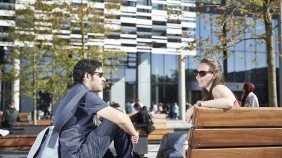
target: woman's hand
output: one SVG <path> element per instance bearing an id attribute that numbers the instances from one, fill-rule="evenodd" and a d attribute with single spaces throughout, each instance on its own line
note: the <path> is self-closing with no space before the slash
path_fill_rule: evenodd
<path id="1" fill-rule="evenodd" d="M 186 120 L 189 124 L 192 119 L 192 116 L 194 112 L 194 108 L 199 106 L 196 104 L 195 104 L 188 109 L 187 110 L 185 115 L 186 117 L 185 118 L 185 122 Z"/>

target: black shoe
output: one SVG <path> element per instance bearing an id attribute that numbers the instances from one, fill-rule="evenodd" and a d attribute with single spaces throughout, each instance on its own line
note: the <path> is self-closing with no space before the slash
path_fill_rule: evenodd
<path id="1" fill-rule="evenodd" d="M 132 153 L 132 157 L 135 158 L 141 158 L 138 153 L 133 151 Z"/>

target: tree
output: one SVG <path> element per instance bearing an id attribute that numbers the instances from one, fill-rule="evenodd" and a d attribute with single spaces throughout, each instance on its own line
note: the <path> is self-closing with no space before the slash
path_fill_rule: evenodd
<path id="1" fill-rule="evenodd" d="M 216 38 L 215 40 L 210 37 L 199 37 L 199 40 L 188 43 L 187 47 L 183 48 L 189 50 L 197 48 L 199 52 L 203 53 L 205 57 L 211 55 L 225 60 L 234 53 L 229 49 L 235 47 L 242 42 L 252 40 L 257 44 L 264 44 L 266 47 L 268 71 L 268 80 L 269 106 L 278 107 L 277 101 L 276 78 L 275 55 L 273 44 L 273 33 L 278 26 L 273 26 L 273 19 L 275 15 L 279 14 L 279 1 L 269 0 L 251 0 L 247 1 L 243 0 L 227 1 L 223 0 L 219 3 L 215 3 L 218 1 L 210 1 L 210 3 L 205 3 L 202 1 L 194 8 L 198 15 L 204 18 L 203 12 L 212 12 L 217 14 L 210 15 L 207 19 L 208 21 L 212 21 L 210 28 L 216 28 L 212 30 Z M 264 25 L 264 30 L 261 32 L 254 32 L 256 25 Z M 255 58 L 251 61 L 255 63 L 259 61 Z M 254 53 L 258 54 L 261 50 L 255 50 Z M 253 43 L 248 45 L 250 48 L 254 47 Z M 252 20 L 248 20 L 248 18 L 252 18 Z"/>
<path id="2" fill-rule="evenodd" d="M 54 103 L 62 94 L 64 94 L 72 84 L 71 76 L 72 68 L 77 61 L 84 58 L 97 58 L 103 61 L 105 67 L 109 69 L 116 69 L 108 63 L 111 61 L 118 63 L 124 53 L 117 49 L 113 48 L 106 49 L 101 46 L 97 45 L 97 39 L 101 42 L 107 39 L 108 35 L 116 29 L 110 28 L 113 19 L 112 12 L 119 7 L 118 1 L 114 1 L 108 0 L 106 4 L 106 10 L 108 11 L 106 15 L 89 2 L 85 3 L 75 3 L 55 1 L 54 2 L 38 0 L 34 3 L 22 3 L 20 9 L 15 10 L 15 27 L 11 28 L 9 32 L 9 36 L 14 43 L 12 50 L 8 57 L 10 65 L 4 69 L 6 73 L 1 75 L 1 78 L 11 82 L 17 79 L 21 80 L 21 94 L 32 97 L 34 110 L 33 117 L 36 122 L 36 112 L 38 96 L 39 92 L 52 94 Z M 15 60 L 20 60 L 20 70 L 16 69 L 14 65 Z M 71 38 L 71 32 L 76 32 L 77 38 Z"/>

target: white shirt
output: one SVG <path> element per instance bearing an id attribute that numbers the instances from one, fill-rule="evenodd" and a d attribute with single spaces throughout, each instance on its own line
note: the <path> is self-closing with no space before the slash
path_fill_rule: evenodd
<path id="1" fill-rule="evenodd" d="M 247 97 L 245 101 L 244 107 L 259 107 L 259 104 L 257 96 L 252 92 L 250 92 Z"/>

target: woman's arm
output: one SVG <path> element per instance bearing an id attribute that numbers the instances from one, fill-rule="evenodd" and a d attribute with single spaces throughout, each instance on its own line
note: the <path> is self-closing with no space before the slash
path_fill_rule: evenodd
<path id="1" fill-rule="evenodd" d="M 235 103 L 236 99 L 234 95 L 230 89 L 224 85 L 218 85 L 214 87 L 212 91 L 212 94 L 214 98 L 213 100 L 203 101 L 201 102 L 201 106 L 204 107 L 218 108 L 227 109 L 232 108 L 234 105 L 234 101 Z"/>
<path id="2" fill-rule="evenodd" d="M 191 121 L 191 118 L 194 111 L 194 108 L 199 106 L 203 107 L 216 108 L 225 109 L 229 109 L 233 107 L 236 100 L 235 96 L 234 95 L 230 89 L 223 85 L 218 85 L 213 88 L 212 93 L 214 98 L 213 100 L 203 101 L 199 101 L 186 111 L 186 121 L 189 122 Z"/>

